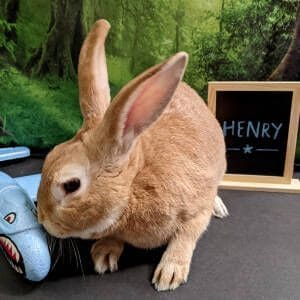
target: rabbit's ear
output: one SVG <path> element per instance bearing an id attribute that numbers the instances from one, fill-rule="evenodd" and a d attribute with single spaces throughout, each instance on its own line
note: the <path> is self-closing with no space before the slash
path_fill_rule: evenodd
<path id="1" fill-rule="evenodd" d="M 105 116 L 103 124 L 109 135 L 116 141 L 127 149 L 132 143 L 135 137 L 152 124 L 161 114 L 171 99 L 177 87 L 183 76 L 187 62 L 188 56 L 185 52 L 180 52 L 175 55 L 165 62 L 150 69 L 139 76 L 122 89 L 110 106 Z"/>
<path id="2" fill-rule="evenodd" d="M 106 61 L 105 52 L 105 39 L 110 28 L 110 24 L 107 21 L 102 19 L 96 22 L 86 38 L 80 52 L 78 71 L 79 91 L 80 105 L 84 120 L 82 129 L 88 129 L 93 127 L 101 121 L 110 103 L 110 93 Z"/>

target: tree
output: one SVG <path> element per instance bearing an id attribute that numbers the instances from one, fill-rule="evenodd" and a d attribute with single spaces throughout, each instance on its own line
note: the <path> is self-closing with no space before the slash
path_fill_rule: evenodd
<path id="1" fill-rule="evenodd" d="M 15 57 L 14 52 L 16 45 L 17 41 L 16 26 L 17 17 L 19 9 L 19 0 L 3 0 L 0 4 L 0 53 L 3 54 L 9 53 L 10 57 L 15 61 Z"/>
<path id="2" fill-rule="evenodd" d="M 286 53 L 279 64 L 270 76 L 268 80 L 300 80 L 300 3 L 297 9 L 295 25 L 294 32 L 291 42 L 288 49 Z"/>
<path id="3" fill-rule="evenodd" d="M 223 20 L 222 16 L 223 12 L 225 9 L 225 0 L 222 0 L 221 5 L 220 11 L 219 22 L 219 32 L 222 33 L 223 31 Z"/>
<path id="4" fill-rule="evenodd" d="M 175 53 L 179 51 L 180 49 L 180 34 L 182 27 L 183 19 L 184 21 L 185 11 L 184 5 L 182 1 L 183 0 L 179 0 L 177 4 L 177 7 L 175 12 L 173 15 L 173 17 L 175 21 L 175 36 L 174 51 Z"/>
<path id="5" fill-rule="evenodd" d="M 125 23 L 129 24 L 128 29 L 129 33 L 132 38 L 130 70 L 131 73 L 134 74 L 141 71 L 139 67 L 142 65 L 139 54 L 143 53 L 143 46 L 144 48 L 148 37 L 145 36 L 145 32 L 148 24 L 154 20 L 155 20 L 155 5 L 152 1 L 140 0 L 136 1 L 128 0 L 121 0 L 122 9 L 129 18 L 131 20 Z"/>
<path id="6" fill-rule="evenodd" d="M 46 40 L 36 51 L 29 61 L 26 68 L 33 75 L 42 75 L 48 73 L 67 79 L 74 79 L 76 76 L 76 72 L 80 50 L 84 37 L 85 31 L 83 23 L 83 0 L 51 0 L 51 15 Z"/>
<path id="7" fill-rule="evenodd" d="M 191 58 L 194 66 L 188 74 L 189 83 L 205 95 L 207 91 L 207 82 L 214 80 L 265 80 L 278 63 L 290 42 L 290 32 L 295 20 L 296 7 L 295 2 L 275 0 L 254 0 L 248 1 L 232 0 L 220 1 L 221 10 L 213 17 L 219 21 L 218 27 L 213 31 L 204 29 L 200 27 L 195 29 L 192 37 L 193 55 Z"/>
<path id="8" fill-rule="evenodd" d="M 3 0 L 3 2 L 1 4 L 1 13 L 3 20 L 4 20 L 9 24 L 15 24 L 17 20 L 17 16 L 19 9 L 19 0 Z M 15 27 L 10 30 L 7 30 L 5 33 L 7 39 L 12 40 L 15 42 L 16 42 L 17 34 L 16 36 L 16 31 Z"/>
<path id="9" fill-rule="evenodd" d="M 15 138 L 11 132 L 6 129 L 6 120 L 1 117 L 0 118 L 0 138 L 5 136 L 9 136 L 14 140 Z"/>

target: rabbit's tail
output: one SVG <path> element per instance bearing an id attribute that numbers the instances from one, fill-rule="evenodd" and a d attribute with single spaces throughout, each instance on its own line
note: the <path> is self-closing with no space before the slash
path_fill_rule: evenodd
<path id="1" fill-rule="evenodd" d="M 213 213 L 214 216 L 218 218 L 224 218 L 228 216 L 229 214 L 229 213 L 226 207 L 221 198 L 217 195 L 215 199 Z"/>

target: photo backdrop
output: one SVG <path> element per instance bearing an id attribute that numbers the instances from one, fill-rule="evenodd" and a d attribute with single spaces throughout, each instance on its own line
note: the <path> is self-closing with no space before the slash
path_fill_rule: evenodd
<path id="1" fill-rule="evenodd" d="M 69 138 L 78 130 L 82 121 L 79 109 L 76 72 L 79 52 L 84 38 L 92 24 L 99 18 L 106 18 L 112 25 L 106 47 L 112 96 L 116 94 L 123 85 L 145 69 L 165 59 L 174 53 L 183 50 L 188 52 L 190 56 L 189 65 L 184 79 L 206 100 L 207 94 L 207 82 L 211 80 L 279 80 L 296 81 L 300 79 L 300 1 L 284 0 L 108 0 L 0 0 L 0 145 L 25 145 L 35 148 L 48 148 Z M 300 160 L 300 146 L 299 148 L 297 156 Z"/>

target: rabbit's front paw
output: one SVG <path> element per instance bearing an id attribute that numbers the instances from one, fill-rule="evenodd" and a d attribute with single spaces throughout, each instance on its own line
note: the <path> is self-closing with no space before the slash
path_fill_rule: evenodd
<path id="1" fill-rule="evenodd" d="M 102 274 L 108 271 L 112 272 L 117 271 L 118 267 L 118 261 L 123 251 L 124 243 L 118 240 L 107 238 L 105 239 L 99 240 L 93 244 L 91 251 L 92 258 L 94 263 L 94 268 L 97 273 Z"/>
<path id="2" fill-rule="evenodd" d="M 224 218 L 228 216 L 229 216 L 229 212 L 228 212 L 227 208 L 222 200 L 219 196 L 216 196 L 214 204 L 213 215 L 218 218 Z"/>
<path id="3" fill-rule="evenodd" d="M 187 281 L 187 279 L 189 271 L 189 263 L 183 263 L 168 261 L 164 261 L 164 260 L 160 262 L 155 271 L 154 274 L 152 281 L 157 291 L 175 290 L 173 289 L 175 289 Z"/>

